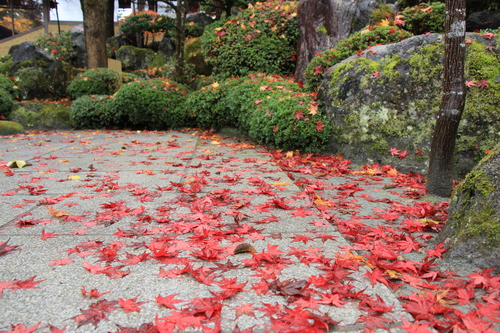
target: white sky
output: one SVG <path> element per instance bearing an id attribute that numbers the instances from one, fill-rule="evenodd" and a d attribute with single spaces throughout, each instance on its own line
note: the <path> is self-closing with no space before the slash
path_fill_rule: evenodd
<path id="1" fill-rule="evenodd" d="M 59 20 L 62 21 L 83 21 L 83 15 L 81 10 L 80 1 L 78 0 L 58 0 L 58 4 Z M 118 1 L 115 1 L 115 22 L 118 13 L 116 12 L 120 12 L 122 16 L 126 16 L 130 14 L 131 10 L 129 9 L 118 9 Z M 56 11 L 55 9 L 52 9 L 50 15 L 51 21 L 57 21 Z M 122 12 L 127 11 L 124 13 Z"/>

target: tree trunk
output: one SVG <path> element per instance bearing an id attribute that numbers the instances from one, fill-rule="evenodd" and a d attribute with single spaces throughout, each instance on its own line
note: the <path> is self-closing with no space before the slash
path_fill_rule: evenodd
<path id="1" fill-rule="evenodd" d="M 114 26 L 114 17 L 115 1 L 113 0 L 107 0 L 106 19 L 106 39 L 107 39 L 114 36 L 115 35 Z"/>
<path id="2" fill-rule="evenodd" d="M 445 43 L 443 96 L 432 141 L 428 173 L 427 186 L 429 193 L 446 197 L 451 196 L 452 184 L 452 173 L 455 161 L 454 151 L 459 123 L 464 109 L 466 94 L 464 75 L 465 49 L 465 34 L 466 0 L 446 0 L 446 6 L 447 14 L 445 24 Z"/>
<path id="3" fill-rule="evenodd" d="M 107 0 L 81 0 L 81 3 L 84 20 L 84 30 L 86 47 L 87 63 L 87 68 L 103 68 L 107 67 L 106 36 L 106 18 Z"/>
<path id="4" fill-rule="evenodd" d="M 187 10 L 188 5 L 186 0 L 177 0 L 176 21 L 176 39 L 175 62 L 175 70 L 178 81 L 182 83 L 186 81 L 184 58 L 185 31 Z"/>

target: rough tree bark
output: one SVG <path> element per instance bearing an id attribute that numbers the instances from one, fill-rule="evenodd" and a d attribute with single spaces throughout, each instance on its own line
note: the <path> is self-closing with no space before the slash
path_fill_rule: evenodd
<path id="1" fill-rule="evenodd" d="M 455 161 L 454 156 L 456 138 L 459 124 L 465 104 L 466 92 L 464 75 L 465 47 L 466 5 L 466 0 L 446 0 L 445 42 L 443 96 L 432 141 L 428 173 L 427 186 L 429 193 L 445 197 L 450 197 L 452 188 L 452 173 Z"/>
<path id="2" fill-rule="evenodd" d="M 86 48 L 87 64 L 87 68 L 103 68 L 107 67 L 106 38 L 106 22 L 107 0 L 81 0 L 81 4 L 84 20 L 84 29 Z"/>
<path id="3" fill-rule="evenodd" d="M 185 41 L 186 37 L 185 33 L 187 10 L 188 12 L 188 5 L 189 0 L 179 0 L 175 3 L 171 1 L 167 0 L 163 0 L 166 4 L 170 6 L 175 12 L 176 16 L 176 24 L 175 29 L 176 33 L 175 38 L 175 68 L 176 78 L 178 82 L 184 82 L 187 80 L 185 72 L 184 49 Z"/>
<path id="4" fill-rule="evenodd" d="M 114 17 L 115 1 L 113 0 L 107 0 L 106 19 L 106 39 L 114 36 L 115 35 L 114 26 Z"/>

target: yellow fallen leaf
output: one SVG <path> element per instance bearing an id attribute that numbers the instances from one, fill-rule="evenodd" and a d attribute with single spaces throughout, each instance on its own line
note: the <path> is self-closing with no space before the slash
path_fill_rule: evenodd
<path id="1" fill-rule="evenodd" d="M 80 178 L 81 177 L 76 175 L 74 176 L 68 176 L 69 179 L 74 180 L 79 180 Z"/>
<path id="2" fill-rule="evenodd" d="M 211 141 L 211 144 L 218 145 L 222 144 L 218 141 Z"/>
<path id="3" fill-rule="evenodd" d="M 24 161 L 20 160 L 15 160 L 7 163 L 7 167 L 12 168 L 22 168 L 28 164 Z"/>
<path id="4" fill-rule="evenodd" d="M 293 151 L 289 151 L 284 155 L 288 158 L 293 157 L 294 156 L 294 152 Z"/>
<path id="5" fill-rule="evenodd" d="M 276 186 L 282 187 L 290 185 L 290 183 L 282 182 L 274 182 L 273 185 Z"/>
<path id="6" fill-rule="evenodd" d="M 65 163 L 69 162 L 69 159 L 65 159 L 63 160 L 59 160 L 57 161 L 61 163 Z"/>

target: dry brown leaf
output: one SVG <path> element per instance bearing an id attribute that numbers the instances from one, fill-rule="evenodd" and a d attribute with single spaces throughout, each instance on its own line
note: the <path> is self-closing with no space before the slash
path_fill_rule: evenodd
<path id="1" fill-rule="evenodd" d="M 237 246 L 234 251 L 234 254 L 243 253 L 255 253 L 257 252 L 255 248 L 251 245 L 247 243 L 244 243 Z"/>

